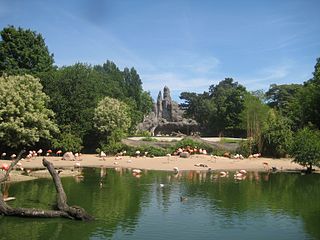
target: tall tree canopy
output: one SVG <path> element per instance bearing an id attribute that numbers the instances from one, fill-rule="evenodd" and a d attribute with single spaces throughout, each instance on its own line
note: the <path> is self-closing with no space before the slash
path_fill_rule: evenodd
<path id="1" fill-rule="evenodd" d="M 285 84 L 283 85 L 271 84 L 269 89 L 266 93 L 266 95 L 267 101 L 269 106 L 276 109 L 280 111 L 284 114 L 286 114 L 291 111 L 290 110 L 290 104 L 294 99 L 299 90 L 302 88 L 302 84 Z"/>
<path id="2" fill-rule="evenodd" d="M 0 75 L 6 74 L 11 75 L 27 74 L 36 75 L 41 72 L 46 72 L 52 69 L 54 61 L 53 58 L 53 54 L 50 54 L 42 35 L 30 30 L 29 29 L 25 30 L 19 27 L 17 30 L 14 26 L 10 26 L 5 28 L 0 32 L 1 36 L 0 47 Z"/>
<path id="3" fill-rule="evenodd" d="M 48 98 L 42 91 L 42 86 L 39 81 L 40 80 L 28 75 L 16 76 L 0 77 L 0 144 L 14 148 L 33 144 L 37 142 L 42 138 L 48 139 L 51 138 L 51 133 L 59 131 L 53 120 L 52 120 L 54 113 L 46 107 Z"/>
<path id="4" fill-rule="evenodd" d="M 97 129 L 102 133 L 109 135 L 116 130 L 121 130 L 124 132 L 126 132 L 130 126 L 129 110 L 126 104 L 118 100 L 108 97 L 106 97 L 99 102 L 97 107 L 94 112 L 94 124 Z"/>
<path id="5" fill-rule="evenodd" d="M 209 93 L 215 104 L 217 110 L 217 114 L 212 117 L 211 124 L 215 132 L 223 133 L 227 131 L 227 132 L 234 133 L 241 129 L 241 118 L 240 114 L 244 108 L 244 97 L 247 92 L 244 86 L 237 83 L 239 82 L 234 82 L 232 78 L 226 78 L 217 85 L 211 85 L 209 89 Z"/>

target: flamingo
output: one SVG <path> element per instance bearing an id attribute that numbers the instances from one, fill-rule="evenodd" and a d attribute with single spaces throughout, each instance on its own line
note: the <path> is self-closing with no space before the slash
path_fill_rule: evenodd
<path id="1" fill-rule="evenodd" d="M 139 169 L 133 169 L 132 172 L 136 174 L 141 174 L 143 172 Z"/>
<path id="2" fill-rule="evenodd" d="M 10 165 L 6 163 L 3 163 L 1 169 L 5 171 L 8 171 L 10 167 Z"/>
<path id="3" fill-rule="evenodd" d="M 140 154 L 140 151 L 138 149 L 135 153 L 135 154 L 137 158 Z"/>
<path id="4" fill-rule="evenodd" d="M 7 154 L 5 152 L 1 154 L 1 157 L 4 159 Z"/>
<path id="5" fill-rule="evenodd" d="M 12 159 L 16 158 L 16 154 L 12 154 L 11 156 L 11 160 Z"/>
<path id="6" fill-rule="evenodd" d="M 247 174 L 247 171 L 243 169 L 242 169 L 238 171 L 240 172 L 239 173 L 243 174 Z"/>
<path id="7" fill-rule="evenodd" d="M 43 152 L 42 148 L 41 150 L 40 148 L 37 152 L 37 155 L 38 153 L 40 157 Z"/>
<path id="8" fill-rule="evenodd" d="M 62 155 L 62 150 L 58 150 L 56 153 L 60 158 L 61 153 Z"/>
<path id="9" fill-rule="evenodd" d="M 221 177 L 226 177 L 228 174 L 229 173 L 225 171 L 221 171 L 220 174 Z"/>

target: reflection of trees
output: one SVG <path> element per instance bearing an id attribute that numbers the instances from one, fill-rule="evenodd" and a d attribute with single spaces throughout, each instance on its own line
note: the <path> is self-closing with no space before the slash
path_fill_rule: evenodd
<path id="1" fill-rule="evenodd" d="M 103 238 L 112 236 L 118 227 L 127 232 L 133 231 L 138 220 L 142 202 L 148 201 L 152 178 L 145 174 L 139 179 L 134 178 L 129 172 L 125 172 L 121 175 L 113 169 L 108 169 L 106 175 L 102 180 L 104 185 L 100 188 L 100 169 L 84 169 L 84 180 L 78 183 L 72 178 L 63 178 L 62 182 L 70 204 L 71 205 L 77 204 L 84 208 L 98 219 L 91 222 L 77 222 L 70 223 L 70 221 L 61 219 L 19 219 L 11 217 L 2 217 L 0 227 L 1 237 L 6 235 L 5 239 L 49 239 L 68 239 L 89 239 L 91 236 L 98 235 Z M 56 194 L 50 179 L 41 179 L 36 181 L 16 183 L 11 185 L 9 191 L 11 196 L 15 196 L 18 199 L 10 204 L 15 206 L 51 208 L 48 204 L 54 202 Z"/>
<path id="2" fill-rule="evenodd" d="M 152 194 L 154 193 L 157 206 L 163 211 L 167 211 L 174 207 L 181 206 L 179 202 L 179 195 L 189 197 L 184 206 L 193 206 L 194 202 L 199 206 L 203 206 L 212 213 L 212 218 L 217 218 L 217 214 L 223 214 L 223 218 L 231 219 L 236 215 L 240 217 L 245 216 L 249 213 L 263 213 L 267 211 L 277 214 L 281 212 L 303 220 L 306 231 L 316 238 L 320 238 L 319 222 L 320 210 L 319 202 L 320 196 L 320 176 L 316 174 L 304 176 L 297 174 L 275 173 L 248 173 L 246 180 L 237 182 L 233 178 L 233 173 L 229 173 L 229 178 L 221 178 L 213 173 L 203 172 L 183 172 L 175 176 L 171 173 L 151 171 L 142 174 L 142 177 L 138 179 L 132 176 L 130 171 L 107 169 L 100 179 L 100 169 L 84 169 L 84 176 L 83 181 L 76 183 L 73 178 L 62 178 L 63 183 L 70 205 L 77 204 L 83 207 L 98 219 L 92 222 L 74 222 L 64 219 L 22 219 L 10 217 L 1 217 L 0 230 L 1 234 L 0 239 L 87 239 L 91 237 L 104 238 L 112 237 L 118 229 L 129 234 L 134 231 L 144 207 L 150 205 Z M 55 190 L 50 180 L 41 179 L 31 182 L 11 183 L 9 190 L 10 196 L 14 196 L 18 199 L 9 203 L 14 206 L 50 208 L 49 204 L 55 201 Z M 159 183 L 164 183 L 165 187 L 161 188 Z M 102 187 L 99 186 L 102 180 Z"/>
<path id="3" fill-rule="evenodd" d="M 193 177 L 190 179 L 190 174 L 185 176 L 186 183 L 185 190 L 187 195 L 195 198 L 199 201 L 208 201 L 203 204 L 209 207 L 216 214 L 217 208 L 222 210 L 225 217 L 231 218 L 235 213 L 240 214 L 248 211 L 255 212 L 262 212 L 256 210 L 265 210 L 266 208 L 276 213 L 280 211 L 284 211 L 288 214 L 293 216 L 302 218 L 307 232 L 320 239 L 320 230 L 318 226 L 320 226 L 320 205 L 318 204 L 320 197 L 320 176 L 316 174 L 305 176 L 298 174 L 276 173 L 277 174 L 267 173 L 255 173 L 251 172 L 245 181 L 237 182 L 233 179 L 232 173 L 229 178 L 211 178 L 209 174 L 204 178 L 197 177 L 198 175 L 193 173 Z"/>

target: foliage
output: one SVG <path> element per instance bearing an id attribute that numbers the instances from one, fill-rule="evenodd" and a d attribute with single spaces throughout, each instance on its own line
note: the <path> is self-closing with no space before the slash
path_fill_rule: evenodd
<path id="1" fill-rule="evenodd" d="M 42 92 L 42 86 L 37 78 L 27 75 L 23 76 L 16 76 L 0 77 L 0 140 L 4 145 L 15 148 L 33 144 L 37 142 L 42 138 L 49 139 L 52 137 L 52 133 L 58 132 L 58 129 L 53 120 L 54 113 L 46 107 L 47 102 L 49 99 L 47 95 Z"/>
<path id="2" fill-rule="evenodd" d="M 294 140 L 292 145 L 290 151 L 291 156 L 295 158 L 294 159 L 293 161 L 300 164 L 304 166 L 308 166 L 309 170 L 311 170 L 313 165 L 320 167 L 320 132 L 317 130 L 313 130 L 307 127 L 305 127 L 297 132 L 294 137 Z"/>
<path id="3" fill-rule="evenodd" d="M 290 145 L 291 145 L 292 141 L 293 134 L 290 127 L 290 123 L 288 119 L 279 114 L 273 110 L 270 110 L 269 113 L 265 128 L 264 127 L 263 134 L 264 145 L 263 154 L 270 155 L 276 157 L 284 157 L 288 153 Z"/>
<path id="4" fill-rule="evenodd" d="M 262 131 L 266 122 L 269 108 L 264 104 L 263 104 L 259 98 L 249 93 L 245 95 L 244 100 L 244 108 L 241 114 L 242 121 L 243 127 L 247 132 L 247 138 L 249 139 L 253 139 L 253 141 L 257 144 L 258 148 L 258 152 L 261 152 L 262 148 Z M 251 151 L 250 154 L 252 153 Z"/>
<path id="5" fill-rule="evenodd" d="M 236 151 L 239 154 L 243 155 L 245 157 L 249 157 L 251 154 L 259 152 L 258 147 L 258 145 L 253 138 L 249 138 L 246 140 L 242 140 L 239 145 L 239 146 Z"/>
<path id="6" fill-rule="evenodd" d="M 180 98 L 185 101 L 180 105 L 186 112 L 186 116 L 195 119 L 200 125 L 203 133 L 210 135 L 224 134 L 237 135 L 242 132 L 241 123 L 241 118 L 240 114 L 244 108 L 244 97 L 247 92 L 244 87 L 236 82 L 233 82 L 233 78 L 227 78 L 216 85 L 211 85 L 208 92 L 204 92 L 203 94 L 199 94 L 186 92 L 181 93 Z"/>
<path id="7" fill-rule="evenodd" d="M 131 120 L 130 131 L 134 132 L 136 124 L 141 122 L 144 115 L 151 109 L 152 101 L 150 94 L 142 90 L 142 86 L 138 84 L 141 89 L 137 91 L 137 95 L 134 95 L 132 91 L 129 96 L 123 74 L 113 62 L 108 61 L 102 65 L 91 66 L 86 64 L 78 63 L 71 66 L 66 66 L 53 71 L 41 74 L 41 79 L 44 86 L 44 91 L 51 97 L 50 107 L 56 114 L 57 121 L 62 131 L 67 131 L 72 132 L 83 140 L 83 143 L 86 150 L 91 150 L 96 148 L 99 143 L 99 134 L 93 123 L 94 113 L 99 101 L 106 96 L 120 100 L 128 105 L 128 112 Z M 136 103 L 136 99 L 139 99 L 140 104 Z"/>
<path id="8" fill-rule="evenodd" d="M 109 97 L 105 97 L 104 99 L 99 102 L 97 107 L 94 113 L 94 125 L 101 133 L 106 134 L 110 136 L 113 131 L 117 130 L 121 130 L 124 132 L 126 132 L 130 126 L 130 118 L 128 112 L 128 108 L 126 104 L 118 100 Z"/>
<path id="9" fill-rule="evenodd" d="M 199 94 L 191 92 L 192 93 L 186 92 L 182 92 L 180 95 L 180 99 L 184 100 L 184 102 L 180 104 L 180 107 L 185 110 L 185 116 L 189 118 L 195 119 L 200 125 L 204 131 L 209 128 L 209 121 L 212 115 L 216 113 L 216 109 L 214 103 L 210 98 L 208 93 L 204 92 L 203 94 Z"/>
<path id="10" fill-rule="evenodd" d="M 298 84 L 285 84 L 283 85 L 271 84 L 269 89 L 266 93 L 266 95 L 267 101 L 269 106 L 278 110 L 283 114 L 287 114 L 290 110 L 289 106 L 292 101 L 294 100 L 295 96 L 297 93 L 302 87 L 302 85 Z"/>
<path id="11" fill-rule="evenodd" d="M 147 145 L 142 145 L 138 147 L 137 146 L 136 150 L 139 150 L 142 154 L 147 153 L 148 156 L 153 156 L 157 157 L 160 156 L 164 156 L 169 153 L 171 153 L 167 150 L 169 149 L 166 149 L 158 147 Z"/>
<path id="12" fill-rule="evenodd" d="M 0 32 L 2 40 L 0 43 L 0 75 L 3 75 L 5 73 L 11 75 L 18 75 L 29 74 L 36 75 L 41 72 L 45 72 L 50 71 L 53 67 L 53 54 L 50 54 L 48 48 L 45 44 L 43 37 L 35 32 L 30 30 L 29 29 L 25 30 L 19 27 L 17 30 L 14 26 L 10 26 L 5 28 Z"/>
<path id="13" fill-rule="evenodd" d="M 82 140 L 80 137 L 68 132 L 62 132 L 58 139 L 55 139 L 51 142 L 53 143 L 53 147 L 57 149 L 60 149 L 65 152 L 69 151 L 74 152 L 80 152 L 83 147 L 82 144 Z"/>
<path id="14" fill-rule="evenodd" d="M 244 108 L 244 97 L 247 92 L 245 88 L 241 85 L 236 82 L 233 82 L 233 78 L 227 78 L 216 85 L 211 85 L 209 89 L 209 93 L 213 100 L 216 106 L 217 114 L 213 116 L 210 122 L 214 132 L 219 132 L 219 135 L 225 132 L 229 132 L 232 134 L 238 132 L 241 128 L 241 119 L 240 114 Z"/>
<path id="15" fill-rule="evenodd" d="M 151 133 L 148 131 L 137 131 L 135 134 L 135 136 L 146 137 L 151 137 Z"/>
<path id="16" fill-rule="evenodd" d="M 141 141 L 155 142 L 159 141 L 157 139 L 150 136 L 148 136 L 141 139 Z"/>

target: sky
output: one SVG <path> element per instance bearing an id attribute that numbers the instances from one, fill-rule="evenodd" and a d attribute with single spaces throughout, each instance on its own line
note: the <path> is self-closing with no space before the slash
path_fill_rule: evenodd
<path id="1" fill-rule="evenodd" d="M 173 99 L 179 102 L 179 94 L 184 91 L 201 93 L 209 90 L 209 86 L 218 83 L 228 77 L 246 87 L 248 91 L 269 89 L 270 84 L 279 84 L 302 83 L 311 78 L 316 59 L 320 57 L 320 0 L 166 0 L 49 0 L 0 0 L 0 29 L 12 25 L 35 31 L 43 36 L 50 52 L 54 54 L 54 58 L 56 66 L 72 65 L 78 62 L 93 64 L 102 64 L 109 60 L 113 61 L 121 70 L 125 67 L 134 67 L 140 75 L 144 90 L 149 91 L 154 99 L 166 84 L 170 89 Z"/>

